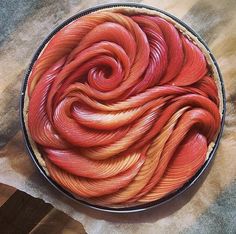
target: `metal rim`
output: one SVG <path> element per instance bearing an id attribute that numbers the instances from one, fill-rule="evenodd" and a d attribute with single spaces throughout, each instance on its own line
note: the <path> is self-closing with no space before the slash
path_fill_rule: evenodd
<path id="1" fill-rule="evenodd" d="M 116 3 L 114 4 L 106 4 L 100 5 L 81 11 L 63 22 L 52 31 L 44 40 L 41 44 L 36 51 L 26 72 L 23 81 L 21 90 L 20 103 L 20 121 L 22 132 L 23 132 L 24 142 L 29 155 L 40 172 L 52 186 L 69 198 L 83 205 L 97 210 L 115 213 L 129 213 L 147 210 L 148 209 L 163 205 L 168 202 L 178 197 L 187 190 L 195 184 L 195 183 L 204 172 L 214 158 L 214 156 L 219 145 L 220 138 L 222 137 L 223 128 L 225 119 L 226 105 L 224 84 L 220 70 L 215 58 L 210 51 L 208 47 L 201 37 L 190 27 L 183 22 L 181 20 L 170 14 L 154 7 L 142 4 L 132 3 Z M 115 208 L 96 205 L 87 202 L 79 199 L 75 197 L 70 193 L 50 178 L 46 173 L 38 161 L 32 148 L 29 139 L 25 124 L 24 117 L 24 100 L 26 93 L 26 89 L 28 81 L 29 76 L 33 66 L 39 55 L 45 46 L 55 34 L 65 26 L 71 22 L 83 16 L 98 10 L 109 8 L 113 8 L 115 7 L 124 7 L 145 8 L 149 10 L 153 10 L 161 13 L 173 19 L 198 38 L 198 39 L 208 51 L 212 60 L 213 61 L 219 75 L 221 87 L 223 107 L 222 114 L 221 125 L 220 130 L 216 139 L 215 144 L 207 160 L 192 178 L 181 187 L 177 190 L 170 194 L 162 198 L 155 201 L 144 204 L 129 207 L 119 208 Z"/>

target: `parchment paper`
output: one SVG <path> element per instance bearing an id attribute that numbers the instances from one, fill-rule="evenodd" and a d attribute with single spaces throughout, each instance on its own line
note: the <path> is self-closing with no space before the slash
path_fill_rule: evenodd
<path id="1" fill-rule="evenodd" d="M 24 149 L 23 139 L 20 131 L 18 114 L 19 108 L 19 94 L 24 72 L 28 65 L 35 50 L 46 35 L 57 25 L 65 19 L 82 9 L 104 1 L 44 1 L 34 0 L 30 2 L 22 0 L 0 7 L 0 21 L 3 25 L 0 40 L 0 142 L 0 183 L 8 184 L 33 196 L 40 198 L 66 213 L 83 224 L 87 233 L 170 233 L 189 232 L 189 228 L 196 224 L 211 207 L 217 204 L 218 199 L 235 184 L 236 174 L 236 105 L 236 69 L 235 65 L 236 57 L 236 17 L 234 13 L 236 6 L 235 1 L 176 1 L 143 1 L 142 3 L 151 4 L 176 15 L 195 29 L 207 42 L 219 63 L 225 83 L 227 102 L 227 115 L 223 137 L 214 162 L 209 173 L 192 189 L 179 198 L 165 206 L 141 213 L 121 215 L 107 214 L 86 208 L 68 199 L 56 191 L 39 173 Z M 229 206 L 233 206 L 236 202 L 234 197 L 228 195 Z M 236 215 L 234 211 L 230 217 L 229 223 L 235 221 Z M 235 231 L 229 224 L 227 228 L 228 232 Z M 215 212 L 219 220 L 223 220 L 220 213 Z"/>

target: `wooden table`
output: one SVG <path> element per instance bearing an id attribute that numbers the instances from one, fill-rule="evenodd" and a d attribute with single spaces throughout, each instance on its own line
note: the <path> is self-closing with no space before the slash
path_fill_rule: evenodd
<path id="1" fill-rule="evenodd" d="M 0 234 L 22 234 L 26 233 L 41 234 L 48 234 L 71 233 L 82 234 L 86 233 L 82 225 L 64 213 L 55 209 L 51 204 L 47 204 L 40 199 L 33 198 L 33 197 L 12 187 L 6 185 L 0 184 Z"/>

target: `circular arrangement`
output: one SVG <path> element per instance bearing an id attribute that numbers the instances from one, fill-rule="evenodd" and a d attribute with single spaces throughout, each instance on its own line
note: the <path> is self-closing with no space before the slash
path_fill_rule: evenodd
<path id="1" fill-rule="evenodd" d="M 177 29 L 173 23 L 161 17 L 145 13 L 131 13 L 124 8 L 116 11 L 104 10 L 91 13 L 75 20 L 64 27 L 52 37 L 34 64 L 28 83 L 28 130 L 42 157 L 50 177 L 73 195 L 95 204 L 106 206 L 127 206 L 155 201 L 178 189 L 193 177 L 206 160 L 209 144 L 214 141 L 219 129 L 221 120 L 219 109 L 220 102 L 217 87 L 209 65 L 204 54 L 195 42 Z"/>

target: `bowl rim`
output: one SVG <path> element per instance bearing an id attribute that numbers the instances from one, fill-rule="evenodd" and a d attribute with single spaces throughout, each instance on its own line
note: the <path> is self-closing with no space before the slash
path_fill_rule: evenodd
<path id="1" fill-rule="evenodd" d="M 206 44 L 202 38 L 189 26 L 181 20 L 169 13 L 152 6 L 136 3 L 112 3 L 108 4 L 103 4 L 88 8 L 84 10 L 80 11 L 71 17 L 65 20 L 55 28 L 46 37 L 39 46 L 34 54 L 29 66 L 25 73 L 22 83 L 20 99 L 20 109 L 19 109 L 21 129 L 23 133 L 24 143 L 26 148 L 29 155 L 40 172 L 49 183 L 60 192 L 69 198 L 85 206 L 96 210 L 108 212 L 113 213 L 127 213 L 138 212 L 161 206 L 168 202 L 169 202 L 178 197 L 185 192 L 195 184 L 208 167 L 213 160 L 221 138 L 222 136 L 225 119 L 226 107 L 226 102 L 224 84 L 222 76 L 218 65 L 215 58 Z M 219 78 L 221 88 L 222 96 L 222 112 L 221 125 L 214 145 L 210 153 L 208 158 L 202 166 L 189 181 L 188 181 L 178 189 L 166 196 L 162 198 L 148 203 L 126 207 L 118 208 L 96 205 L 75 197 L 70 192 L 66 190 L 58 184 L 48 176 L 36 157 L 34 151 L 31 146 L 27 131 L 26 126 L 24 119 L 24 102 L 25 98 L 28 79 L 34 64 L 41 52 L 45 46 L 56 33 L 68 24 L 77 19 L 83 16 L 99 10 L 112 8 L 117 7 L 125 7 L 142 8 L 156 11 L 165 15 L 169 17 L 180 24 L 187 30 L 191 32 L 202 44 L 208 52 L 216 68 Z"/>

